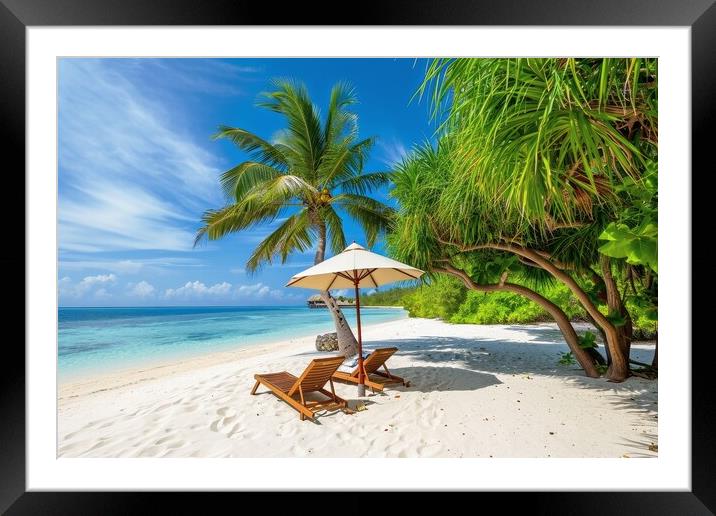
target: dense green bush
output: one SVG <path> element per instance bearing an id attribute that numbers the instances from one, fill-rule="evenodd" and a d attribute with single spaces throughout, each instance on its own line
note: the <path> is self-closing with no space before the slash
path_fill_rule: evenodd
<path id="1" fill-rule="evenodd" d="M 438 318 L 451 323 L 492 324 L 520 324 L 553 320 L 540 306 L 522 296 L 507 292 L 486 293 L 467 290 L 457 279 L 447 276 L 440 276 L 430 282 L 417 287 L 398 288 L 365 296 L 365 304 L 403 306 L 411 317 Z M 565 285 L 561 283 L 554 283 L 535 289 L 541 294 L 562 308 L 571 320 L 586 320 L 584 310 Z M 627 307 L 633 319 L 634 339 L 653 339 L 657 329 L 657 322 L 651 319 L 646 309 L 627 299 Z M 606 306 L 601 306 L 602 311 L 606 314 Z"/>
<path id="2" fill-rule="evenodd" d="M 387 290 L 376 291 L 370 294 L 361 296 L 361 304 L 368 306 L 403 306 L 404 304 L 403 298 L 408 294 L 414 292 L 417 287 L 400 287 Z"/>
<path id="3" fill-rule="evenodd" d="M 466 298 L 467 291 L 456 278 L 441 276 L 430 283 L 420 286 L 403 298 L 403 306 L 409 313 L 411 317 L 438 318 L 449 320 L 457 311 Z"/>

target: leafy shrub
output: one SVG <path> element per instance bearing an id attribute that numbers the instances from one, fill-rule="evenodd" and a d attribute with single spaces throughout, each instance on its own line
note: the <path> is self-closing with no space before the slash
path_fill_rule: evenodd
<path id="1" fill-rule="evenodd" d="M 403 306 L 409 313 L 411 317 L 440 318 L 447 321 L 458 309 L 465 299 L 467 291 L 457 279 L 450 277 L 440 277 L 430 283 L 424 285 L 403 297 Z"/>
<path id="2" fill-rule="evenodd" d="M 551 316 L 537 304 L 522 296 L 508 292 L 484 293 L 466 289 L 459 280 L 448 276 L 440 276 L 431 282 L 418 287 L 413 287 L 394 289 L 365 296 L 366 304 L 402 305 L 412 317 L 437 318 L 453 323 L 486 324 L 523 324 L 547 321 L 552 321 Z M 587 320 L 584 309 L 563 283 L 552 283 L 536 287 L 536 291 L 559 306 L 571 320 Z M 632 317 L 635 340 L 654 339 L 658 327 L 653 306 L 627 298 L 627 307 Z M 607 316 L 606 306 L 600 305 L 600 310 Z M 592 339 L 585 335 L 585 348 Z"/>
<path id="3" fill-rule="evenodd" d="M 419 287 L 400 287 L 387 290 L 379 290 L 367 295 L 362 295 L 360 300 L 362 305 L 371 306 L 371 305 L 392 306 L 404 306 L 404 297 L 415 291 Z"/>

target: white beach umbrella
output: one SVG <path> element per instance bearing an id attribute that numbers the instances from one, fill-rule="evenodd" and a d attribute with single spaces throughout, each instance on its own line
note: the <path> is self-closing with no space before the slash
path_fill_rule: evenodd
<path id="1" fill-rule="evenodd" d="M 357 318 L 358 340 L 359 395 L 363 396 L 365 392 L 365 373 L 363 365 L 359 288 L 374 288 L 394 282 L 420 278 L 424 271 L 369 251 L 354 242 L 341 253 L 330 258 L 293 276 L 286 286 L 324 290 L 353 287 L 355 291 Z"/>

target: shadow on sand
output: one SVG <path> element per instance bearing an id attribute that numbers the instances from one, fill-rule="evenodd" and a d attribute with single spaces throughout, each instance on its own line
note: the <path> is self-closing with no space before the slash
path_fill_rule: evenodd
<path id="1" fill-rule="evenodd" d="M 502 382 L 494 374 L 511 375 L 540 375 L 561 378 L 579 387 L 603 392 L 617 408 L 633 412 L 636 416 L 647 417 L 656 425 L 657 417 L 650 412 L 657 412 L 657 381 L 633 377 L 622 383 L 612 383 L 603 378 L 587 378 L 577 365 L 564 366 L 557 363 L 561 354 L 569 351 L 560 331 L 547 325 L 513 325 L 502 328 L 520 334 L 517 340 L 502 339 L 431 336 L 403 339 L 372 340 L 365 343 L 366 352 L 376 348 L 395 346 L 399 348 L 398 354 L 411 357 L 416 364 L 410 367 L 391 368 L 391 372 L 410 380 L 412 386 L 406 389 L 427 392 L 443 390 L 475 390 Z M 654 349 L 634 344 L 638 347 L 633 350 L 639 360 L 650 361 Z M 656 438 L 645 434 L 646 441 L 632 444 L 643 450 Z M 309 357 L 326 356 L 324 352 L 307 352 L 301 354 Z M 448 369 L 453 381 L 449 382 L 439 380 L 444 377 Z M 578 332 L 590 329 L 589 325 L 579 325 Z M 392 385 L 391 390 L 401 390 L 406 388 Z M 445 363 L 456 365 L 449 368 Z"/>

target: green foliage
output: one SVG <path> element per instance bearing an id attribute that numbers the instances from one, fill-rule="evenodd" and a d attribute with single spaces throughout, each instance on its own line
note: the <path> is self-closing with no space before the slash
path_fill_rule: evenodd
<path id="1" fill-rule="evenodd" d="M 441 129 L 455 141 L 456 180 L 447 189 L 444 196 L 452 199 L 453 211 L 466 197 L 471 200 L 476 193 L 522 218 L 526 224 L 549 231 L 554 222 L 570 223 L 592 215 L 595 208 L 612 210 L 620 203 L 616 190 L 625 177 L 640 181 L 648 156 L 656 151 L 657 105 L 657 59 L 517 58 L 513 59 L 436 59 L 431 62 L 419 94 L 430 96 L 435 116 L 444 122 Z"/>
<path id="2" fill-rule="evenodd" d="M 649 161 L 646 167 L 646 172 L 640 181 L 636 181 L 630 178 L 625 179 L 618 190 L 620 196 L 625 198 L 625 208 L 617 215 L 617 220 L 610 223 L 599 236 L 600 240 L 607 241 L 598 249 L 601 253 L 614 258 L 626 259 L 627 263 L 634 265 L 645 265 L 657 273 L 658 225 L 658 198 L 657 169 L 655 161 Z"/>
<path id="3" fill-rule="evenodd" d="M 403 306 L 411 317 L 438 318 L 451 323 L 480 324 L 525 324 L 537 322 L 549 322 L 553 319 L 538 305 L 522 296 L 507 292 L 484 293 L 466 289 L 458 280 L 450 276 L 439 275 L 430 282 L 418 287 L 396 288 L 361 297 L 361 304 L 368 305 Z M 655 308 L 644 296 L 628 296 L 625 303 L 631 315 L 636 339 L 653 339 L 658 327 Z M 558 283 L 551 283 L 541 286 L 536 286 L 536 291 L 561 307 L 571 321 L 586 321 L 584 310 L 565 285 Z M 587 348 L 596 346 L 596 335 L 588 330 L 580 338 L 581 347 Z M 606 306 L 600 304 L 599 308 L 606 313 Z"/>
<path id="4" fill-rule="evenodd" d="M 609 312 L 605 317 L 616 327 L 620 327 L 625 325 L 627 321 L 625 317 L 621 314 L 617 312 Z"/>
<path id="5" fill-rule="evenodd" d="M 404 297 L 416 291 L 418 287 L 398 287 L 387 290 L 377 291 L 373 293 L 361 296 L 361 304 L 367 306 L 404 306 Z"/>
<path id="6" fill-rule="evenodd" d="M 437 318 L 449 320 L 465 300 L 466 290 L 459 281 L 452 277 L 440 276 L 430 282 L 419 287 L 413 292 L 403 297 L 403 305 L 412 317 Z"/>
<path id="7" fill-rule="evenodd" d="M 635 228 L 630 228 L 625 224 L 612 222 L 606 228 L 599 238 L 608 241 L 598 248 L 601 253 L 614 258 L 626 258 L 627 263 L 638 265 L 645 265 L 657 272 L 657 226 L 650 222 L 643 223 Z"/>
<path id="8" fill-rule="evenodd" d="M 560 353 L 560 358 L 558 361 L 559 364 L 567 366 L 572 365 L 576 363 L 576 361 L 571 352 Z"/>
<path id="9" fill-rule="evenodd" d="M 439 127 L 437 144 L 424 144 L 414 149 L 394 170 L 392 196 L 400 206 L 388 236 L 388 249 L 396 258 L 436 274 L 450 267 L 462 270 L 472 281 L 486 286 L 503 280 L 529 287 L 559 305 L 571 319 L 586 316 L 564 284 L 556 284 L 537 261 L 515 256 L 515 245 L 549 258 L 582 286 L 600 310 L 606 311 L 599 273 L 600 251 L 624 256 L 613 261 L 620 296 L 625 297 L 635 325 L 652 324 L 646 314 L 656 307 L 657 176 L 656 167 L 658 120 L 657 59 L 543 58 L 537 59 L 435 59 L 429 66 L 419 95 L 429 95 Z M 468 292 L 456 310 L 438 306 L 430 286 L 410 295 L 405 305 L 414 316 L 437 316 L 451 322 L 508 323 L 548 320 L 547 314 L 537 305 L 515 294 Z M 628 302 L 627 289 L 647 303 Z M 624 324 L 623 318 L 611 318 L 615 324 Z"/>
<path id="10" fill-rule="evenodd" d="M 581 336 L 579 336 L 579 346 L 583 349 L 587 349 L 596 348 L 597 346 L 596 340 L 596 336 L 593 332 L 587 331 Z"/>
<path id="11" fill-rule="evenodd" d="M 473 291 L 469 291 L 464 302 L 448 321 L 455 323 L 490 324 L 518 324 L 553 320 L 548 313 L 537 304 L 520 295 L 507 292 L 484 293 Z M 561 284 L 553 284 L 537 290 L 543 295 L 560 306 L 565 312 L 569 318 L 578 319 L 583 317 L 583 312 L 578 304 L 573 299 L 567 287 Z"/>
<path id="12" fill-rule="evenodd" d="M 658 331 L 658 313 L 657 308 L 646 296 L 630 296 L 625 300 L 626 307 L 631 316 L 634 330 L 633 338 L 640 340 L 654 340 Z"/>

